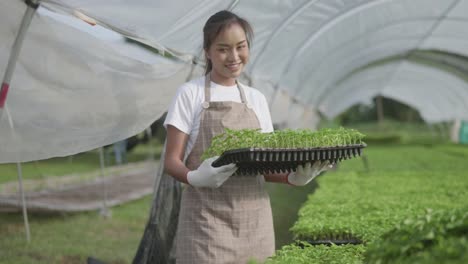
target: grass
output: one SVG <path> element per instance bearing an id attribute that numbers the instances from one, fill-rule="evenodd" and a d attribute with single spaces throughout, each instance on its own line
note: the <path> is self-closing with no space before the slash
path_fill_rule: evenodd
<path id="1" fill-rule="evenodd" d="M 31 232 L 31 242 L 26 244 L 22 217 L 20 214 L 3 214 L 0 220 L 0 263 L 10 264 L 43 263 L 86 263 L 86 257 L 91 256 L 109 263 L 130 263 L 135 253 L 147 219 L 151 200 L 149 196 L 141 200 L 112 208 L 112 218 L 101 217 L 98 212 L 93 212 L 76 214 L 52 215 L 43 215 L 33 214 L 29 216 Z"/>
<path id="2" fill-rule="evenodd" d="M 3 213 L 0 218 L 0 263 L 19 263 L 85 263 L 88 256 L 92 256 L 108 263 L 130 263 L 136 251 L 148 217 L 152 198 L 148 196 L 140 200 L 112 208 L 112 218 L 104 218 L 97 212 L 93 212 L 70 214 L 29 214 L 29 218 L 31 234 L 31 243 L 26 242 L 22 215 L 18 213 Z M 23 179 L 40 181 L 55 178 L 59 179 L 71 178 L 79 178 L 78 181 L 100 176 L 99 154 L 98 149 L 69 157 L 61 157 L 22 164 L 23 174 Z M 150 145 L 139 145 L 128 154 L 128 162 L 133 163 L 148 160 L 152 151 L 156 154 L 154 158 L 158 158 L 162 146 L 155 141 Z M 7 182 L 13 182 L 17 180 L 16 164 L 0 164 L 0 188 Z M 115 165 L 112 153 L 109 153 L 107 166 Z M 115 166 L 106 170 L 116 170 Z"/>
<path id="3" fill-rule="evenodd" d="M 92 151 L 81 153 L 67 157 L 60 157 L 37 161 L 27 162 L 21 164 L 23 176 L 23 179 L 44 179 L 48 177 L 58 177 L 73 174 L 79 176 L 85 177 L 98 175 L 100 167 L 99 150 L 92 150 Z M 158 160 L 162 145 L 155 141 L 150 145 L 139 145 L 128 154 L 128 162 L 130 163 L 140 161 L 148 160 L 150 156 L 151 151 L 155 151 L 155 158 Z M 9 164 L 0 164 L 0 184 L 17 180 L 17 165 L 11 163 Z M 115 165 L 112 151 L 110 148 L 106 150 L 107 154 L 106 166 L 111 166 Z"/>

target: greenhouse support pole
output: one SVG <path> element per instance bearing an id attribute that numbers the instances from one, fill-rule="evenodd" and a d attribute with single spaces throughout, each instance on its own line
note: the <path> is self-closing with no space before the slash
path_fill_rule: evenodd
<path id="1" fill-rule="evenodd" d="M 17 34 L 11 50 L 10 55 L 6 69 L 4 74 L 0 91 L 0 121 L 3 114 L 12 77 L 27 30 L 36 11 L 39 6 L 39 0 L 25 0 L 27 7 L 21 23 L 19 30 Z M 21 164 L 18 160 L 17 165 L 18 179 L 22 205 L 22 211 L 23 215 L 26 234 L 26 239 L 29 244 L 30 241 L 30 233 L 28 217 L 26 205 L 26 201 L 24 192 L 23 188 L 22 173 Z"/>
<path id="2" fill-rule="evenodd" d="M 24 15 L 18 32 L 15 40 L 13 44 L 7 66 L 4 74 L 2 83 L 0 91 L 0 119 L 2 118 L 3 112 L 5 106 L 10 84 L 15 68 L 19 55 L 22 45 L 25 36 L 35 12 L 39 6 L 39 0 L 26 0 L 27 8 Z"/>
<path id="3" fill-rule="evenodd" d="M 100 211 L 100 214 L 106 218 L 110 217 L 111 215 L 110 211 L 107 204 L 107 194 L 108 190 L 107 189 L 107 185 L 105 177 L 105 165 L 104 148 L 100 146 L 99 151 L 100 167 L 100 171 L 103 187 L 103 203 L 102 207 Z"/>
<path id="4" fill-rule="evenodd" d="M 22 210 L 24 222 L 25 227 L 26 239 L 29 244 L 30 241 L 30 231 L 28 217 L 26 203 L 25 195 L 23 187 L 22 174 L 22 167 L 20 162 L 17 162 L 17 169 L 19 185 L 20 197 L 21 195 Z"/>

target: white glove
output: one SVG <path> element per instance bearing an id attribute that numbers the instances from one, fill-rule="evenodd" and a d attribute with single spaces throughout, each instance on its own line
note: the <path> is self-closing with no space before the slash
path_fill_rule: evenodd
<path id="1" fill-rule="evenodd" d="M 189 184 L 195 187 L 207 187 L 216 188 L 222 185 L 237 169 L 236 164 L 230 164 L 219 167 L 212 167 L 211 164 L 219 157 L 211 157 L 213 158 L 206 159 L 196 170 L 188 172 L 187 176 L 187 180 Z"/>
<path id="2" fill-rule="evenodd" d="M 303 166 L 304 165 L 299 165 L 296 171 L 297 172 L 291 172 L 288 176 L 287 181 L 292 185 L 299 186 L 303 186 L 307 184 L 322 172 L 327 170 L 331 168 L 333 166 L 331 165 L 330 165 L 329 161 L 316 161 L 312 167 L 311 163 L 307 163 Z"/>

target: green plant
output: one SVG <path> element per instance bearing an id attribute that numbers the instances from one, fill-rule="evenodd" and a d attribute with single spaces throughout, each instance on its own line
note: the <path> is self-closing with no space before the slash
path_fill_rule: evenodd
<path id="1" fill-rule="evenodd" d="M 343 237 L 343 234 L 349 234 L 365 243 L 372 242 L 393 228 L 396 224 L 404 219 L 422 214 L 428 207 L 438 211 L 464 205 L 468 196 L 468 182 L 466 178 L 466 156 L 468 149 L 452 145 L 445 145 L 431 148 L 407 145 L 401 146 L 396 145 L 374 146 L 366 148 L 366 154 L 370 170 L 365 170 L 362 159 L 352 159 L 339 164 L 339 170 L 327 172 L 327 177 L 319 177 L 317 181 L 321 187 L 312 195 L 299 212 L 299 218 L 291 230 L 297 238 L 316 240 L 324 239 L 328 237 Z"/>
<path id="2" fill-rule="evenodd" d="M 314 246 L 302 241 L 298 241 L 297 243 L 285 246 L 280 250 L 277 251 L 274 256 L 267 260 L 266 264 L 292 263 L 297 264 L 325 263 L 342 264 L 362 263 L 363 255 L 365 248 L 363 245 L 354 246 L 352 245 L 336 246 L 338 245 L 326 246 L 322 245 Z"/>
<path id="3" fill-rule="evenodd" d="M 335 129 L 326 128 L 318 131 L 314 131 L 306 129 L 300 130 L 284 130 L 267 133 L 262 133 L 257 129 L 250 129 L 236 130 L 226 129 L 225 132 L 213 137 L 210 147 L 206 150 L 202 156 L 203 160 L 210 157 L 223 155 L 221 154 L 228 150 L 244 148 L 309 148 L 355 144 L 362 144 L 365 135 L 353 129 L 347 129 L 343 128 Z"/>
<path id="4" fill-rule="evenodd" d="M 376 241 L 370 245 L 365 255 L 366 263 L 438 263 L 467 263 L 468 259 L 468 208 L 461 209 L 432 211 L 434 210 L 427 210 L 426 214 L 416 217 L 408 218 L 402 221 Z"/>

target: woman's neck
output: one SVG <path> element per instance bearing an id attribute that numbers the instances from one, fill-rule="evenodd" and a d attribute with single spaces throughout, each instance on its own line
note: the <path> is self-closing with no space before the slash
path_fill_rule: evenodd
<path id="1" fill-rule="evenodd" d="M 212 71 L 208 74 L 210 74 L 210 80 L 217 84 L 224 86 L 234 86 L 236 83 L 236 79 L 234 78 L 227 78 L 219 75 Z"/>

